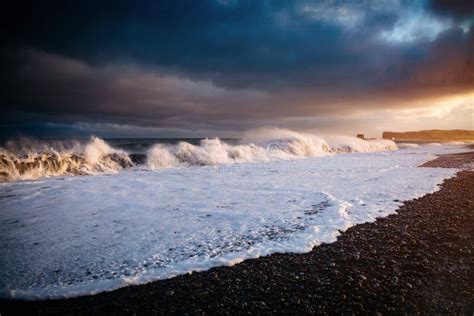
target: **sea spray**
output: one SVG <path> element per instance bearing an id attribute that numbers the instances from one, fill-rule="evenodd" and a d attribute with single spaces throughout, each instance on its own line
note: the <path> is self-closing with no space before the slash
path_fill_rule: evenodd
<path id="1" fill-rule="evenodd" d="M 0 180 L 4 181 L 34 179 L 44 177 L 66 175 L 78 175 L 93 174 L 105 172 L 116 172 L 134 165 L 126 152 L 110 147 L 106 142 L 101 139 L 96 137 L 92 137 L 89 143 L 84 146 L 77 142 L 54 142 L 48 145 L 43 144 L 39 141 L 21 140 L 15 143 L 7 143 L 5 147 L 0 149 Z"/>
<path id="2" fill-rule="evenodd" d="M 275 128 L 262 128 L 245 133 L 238 144 L 229 144 L 218 138 L 202 139 L 197 145 L 182 141 L 175 144 L 155 144 L 148 149 L 146 157 L 141 154 L 130 153 L 112 146 L 102 139 L 93 136 L 86 144 L 78 141 L 37 141 L 25 139 L 15 142 L 8 142 L 5 146 L 0 148 L 0 180 L 6 181 L 15 180 L 34 179 L 44 177 L 67 175 L 82 175 L 102 173 L 111 173 L 138 166 L 152 170 L 176 167 L 199 166 L 277 161 L 282 160 L 290 160 L 331 155 L 339 153 L 363 153 L 397 149 L 396 144 L 390 140 L 366 140 L 345 136 L 331 136 L 321 137 L 316 135 Z"/>
<path id="3" fill-rule="evenodd" d="M 337 136 L 332 135 L 328 136 L 325 136 L 325 139 L 328 143 L 331 149 L 331 152 L 338 153 L 366 153 L 378 151 L 390 150 L 394 150 L 398 149 L 396 144 L 393 141 L 384 139 L 367 139 L 367 140 L 354 137 L 337 135 Z"/>

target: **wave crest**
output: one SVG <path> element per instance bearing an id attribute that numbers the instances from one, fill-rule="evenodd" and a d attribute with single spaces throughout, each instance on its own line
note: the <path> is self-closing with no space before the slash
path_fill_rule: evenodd
<path id="1" fill-rule="evenodd" d="M 22 140 L 18 142 L 7 144 L 6 148 L 0 148 L 0 180 L 6 181 L 11 180 L 35 179 L 42 177 L 66 175 L 83 175 L 117 171 L 134 166 L 128 155 L 123 151 L 112 148 L 106 142 L 101 139 L 93 136 L 87 145 L 83 146 L 78 143 L 66 144 L 59 142 L 57 144 L 47 145 L 27 140 Z"/>
<path id="2" fill-rule="evenodd" d="M 308 133 L 299 133 L 288 130 L 272 128 L 266 128 L 247 133 L 238 144 L 229 144 L 218 138 L 204 139 L 197 145 L 182 141 L 176 144 L 156 144 L 149 148 L 146 155 L 131 153 L 113 147 L 100 138 L 92 137 L 88 143 L 84 144 L 77 142 L 60 142 L 47 144 L 29 140 L 7 143 L 7 146 L 0 148 L 0 180 L 6 181 L 65 175 L 80 175 L 116 172 L 139 165 L 152 170 L 157 169 L 186 166 L 198 166 L 297 159 L 352 152 L 369 152 L 387 150 L 396 150 L 397 146 L 390 140 L 366 140 L 344 136 L 329 136 L 324 138 Z"/>

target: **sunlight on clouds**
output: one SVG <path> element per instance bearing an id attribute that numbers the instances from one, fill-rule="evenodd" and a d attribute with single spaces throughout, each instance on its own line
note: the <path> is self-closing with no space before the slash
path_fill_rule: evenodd
<path id="1" fill-rule="evenodd" d="M 466 94 L 448 97 L 439 99 L 431 102 L 431 105 L 424 107 L 418 107 L 420 102 L 427 103 L 426 100 L 416 102 L 419 104 L 414 104 L 416 108 L 410 109 L 399 110 L 395 112 L 393 118 L 399 120 L 426 118 L 445 119 L 451 120 L 456 119 L 464 119 L 467 117 L 456 117 L 459 115 L 466 116 L 472 120 L 474 116 L 474 92 L 470 92 Z"/>
<path id="2" fill-rule="evenodd" d="M 474 90 L 465 94 L 435 99 L 430 99 L 418 100 L 404 104 L 398 104 L 404 108 L 395 108 L 377 111 L 362 113 L 356 117 L 352 115 L 347 118 L 347 122 L 352 124 L 359 123 L 354 126 L 363 126 L 363 133 L 376 137 L 380 135 L 380 131 L 385 131 L 389 130 L 396 131 L 419 130 L 430 129 L 461 129 L 474 130 Z"/>

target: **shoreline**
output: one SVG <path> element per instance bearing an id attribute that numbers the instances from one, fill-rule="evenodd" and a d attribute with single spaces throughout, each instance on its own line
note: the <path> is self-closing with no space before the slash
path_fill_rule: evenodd
<path id="1" fill-rule="evenodd" d="M 336 242 L 315 247 L 311 252 L 303 254 L 278 254 L 247 260 L 231 267 L 225 266 L 141 285 L 131 286 L 95 295 L 66 299 L 42 301 L 26 301 L 0 300 L 0 314 L 8 315 L 7 311 L 54 314 L 71 313 L 103 313 L 108 312 L 128 314 L 171 313 L 319 313 L 392 313 L 396 312 L 449 313 L 474 313 L 474 229 L 474 170 L 461 170 L 455 177 L 445 180 L 438 191 L 404 203 L 394 215 L 378 219 L 374 222 L 356 225 L 341 234 Z M 460 167 L 474 162 L 474 152 L 441 156 L 419 167 Z"/>

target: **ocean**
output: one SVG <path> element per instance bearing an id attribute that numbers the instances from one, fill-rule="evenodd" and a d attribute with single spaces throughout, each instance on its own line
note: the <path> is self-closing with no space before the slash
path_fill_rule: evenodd
<path id="1" fill-rule="evenodd" d="M 457 169 L 417 168 L 423 163 L 434 158 L 436 154 L 464 151 L 462 144 L 397 144 L 388 140 L 364 140 L 343 136 L 325 137 L 280 130 L 241 139 L 143 139 L 33 140 L 25 139 L 5 143 L 1 149 L 0 229 L 0 298 L 40 299 L 77 296 L 107 291 L 133 284 L 139 284 L 223 265 L 232 265 L 247 259 L 279 252 L 307 252 L 317 245 L 334 241 L 341 232 L 354 225 L 392 214 L 405 201 L 435 191 L 443 180 L 454 175 Z"/>

